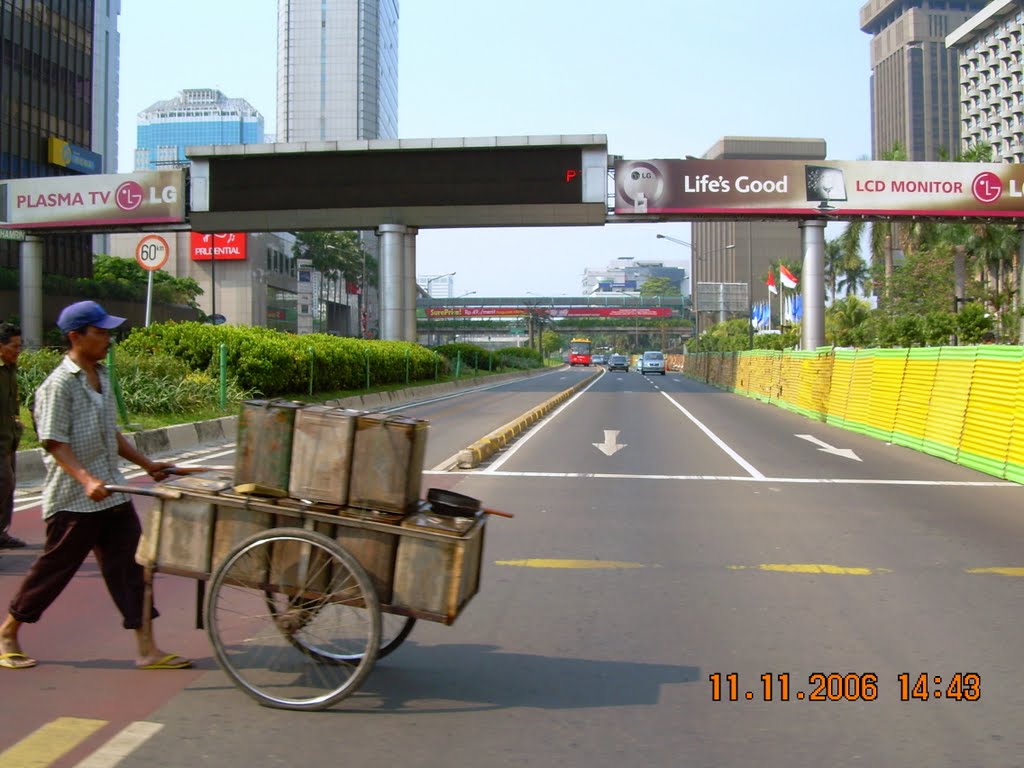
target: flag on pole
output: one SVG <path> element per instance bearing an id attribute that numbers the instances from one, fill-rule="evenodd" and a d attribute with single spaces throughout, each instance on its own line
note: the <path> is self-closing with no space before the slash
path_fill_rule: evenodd
<path id="1" fill-rule="evenodd" d="M 783 285 L 787 288 L 793 289 L 796 288 L 798 281 L 796 277 L 790 272 L 784 264 L 780 264 L 779 271 L 780 269 L 780 278 Z"/>
<path id="2" fill-rule="evenodd" d="M 774 274 L 773 270 L 768 273 L 766 284 L 770 292 L 774 294 L 778 294 L 778 290 L 775 283 Z"/>

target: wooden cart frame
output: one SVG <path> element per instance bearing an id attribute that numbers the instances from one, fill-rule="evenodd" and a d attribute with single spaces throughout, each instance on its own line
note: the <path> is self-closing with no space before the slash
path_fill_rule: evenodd
<path id="1" fill-rule="evenodd" d="M 371 519 L 374 512 L 353 511 L 358 517 L 281 504 L 255 496 L 224 495 L 164 486 L 145 488 L 130 486 L 116 489 L 154 497 L 136 557 L 146 572 L 144 631 L 150 632 L 154 574 L 165 573 L 197 579 L 197 627 L 206 629 L 218 663 L 236 685 L 265 706 L 301 710 L 324 709 L 357 691 L 377 659 L 389 654 L 405 640 L 417 619 L 452 624 L 479 588 L 486 519 L 485 513 L 464 522 L 468 527 L 462 534 Z"/>

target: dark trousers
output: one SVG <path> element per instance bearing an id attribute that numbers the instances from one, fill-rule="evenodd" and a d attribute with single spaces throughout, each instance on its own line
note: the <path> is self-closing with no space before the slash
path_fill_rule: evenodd
<path id="1" fill-rule="evenodd" d="M 133 504 L 129 502 L 100 512 L 84 513 L 61 511 L 47 519 L 46 536 L 43 553 L 33 564 L 10 605 L 10 613 L 17 620 L 26 623 L 35 623 L 66 587 L 91 550 L 94 554 L 107 588 L 122 616 L 124 629 L 141 629 L 144 592 L 144 570 L 134 559 L 141 532 L 141 526 Z M 152 616 L 158 615 L 154 608 Z"/>
<path id="2" fill-rule="evenodd" d="M 9 450 L 0 449 L 0 535 L 8 533 L 11 526 L 13 517 L 14 497 L 16 485 L 15 469 L 16 465 L 16 447 Z"/>

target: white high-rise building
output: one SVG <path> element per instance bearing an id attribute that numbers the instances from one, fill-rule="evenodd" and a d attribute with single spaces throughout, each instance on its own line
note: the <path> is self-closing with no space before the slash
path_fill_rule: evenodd
<path id="1" fill-rule="evenodd" d="M 398 138 L 398 0 L 278 0 L 278 26 L 277 142 L 380 139 Z"/>

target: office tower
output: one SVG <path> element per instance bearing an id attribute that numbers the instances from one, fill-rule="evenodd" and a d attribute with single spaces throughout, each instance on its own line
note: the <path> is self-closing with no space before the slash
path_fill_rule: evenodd
<path id="1" fill-rule="evenodd" d="M 175 98 L 157 102 L 138 114 L 135 164 L 135 171 L 181 167 L 189 164 L 184 150 L 189 146 L 264 143 L 264 118 L 247 100 L 239 98 L 229 98 L 215 88 L 184 89 Z"/>
<path id="2" fill-rule="evenodd" d="M 398 138 L 398 0 L 278 0 L 277 142 L 388 139 Z M 373 329 L 378 323 L 378 293 L 367 286 L 362 286 L 364 301 L 360 325 L 362 335 L 377 335 Z M 361 247 L 380 263 L 379 239 L 371 232 L 362 232 Z"/>
<path id="3" fill-rule="evenodd" d="M 0 179 L 71 175 L 116 171 L 117 70 L 119 55 L 119 37 L 116 29 L 121 0 L 65 0 L 43 3 L 30 0 L 0 0 Z M 49 235 L 44 241 L 43 272 L 80 277 L 92 276 L 92 237 L 85 235 Z M 12 269 L 19 268 L 19 243 L 0 239 L 0 266 Z M 51 154 L 51 140 L 64 142 L 74 150 L 75 162 Z"/>
<path id="4" fill-rule="evenodd" d="M 959 65 L 961 134 L 962 149 L 986 143 L 992 147 L 992 159 L 996 161 L 1024 163 L 1024 5 L 1018 0 L 993 0 L 988 6 L 954 31 L 946 40 L 947 46 L 957 53 Z"/>
<path id="5" fill-rule="evenodd" d="M 277 142 L 380 139 L 398 138 L 398 0 L 279 0 L 278 25 Z"/>
<path id="6" fill-rule="evenodd" d="M 953 158 L 960 149 L 959 88 L 956 53 L 946 47 L 945 38 L 987 4 L 987 0 L 872 0 L 860 8 L 860 29 L 870 35 L 872 158 L 879 159 L 898 145 L 904 149 L 908 160 L 934 161 Z"/>

